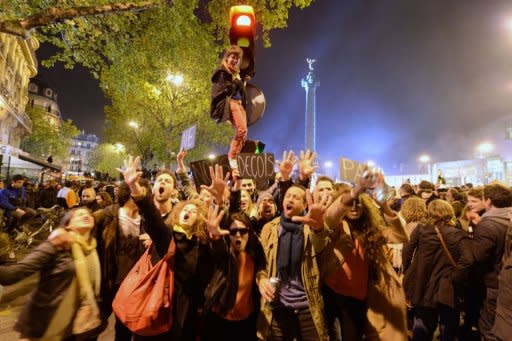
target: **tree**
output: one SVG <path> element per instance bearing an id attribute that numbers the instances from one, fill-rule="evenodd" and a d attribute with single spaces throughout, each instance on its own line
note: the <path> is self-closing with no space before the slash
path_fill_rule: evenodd
<path id="1" fill-rule="evenodd" d="M 116 168 L 122 167 L 123 161 L 127 155 L 123 150 L 121 150 L 114 145 L 109 143 L 102 143 L 97 146 L 91 153 L 89 160 L 89 167 L 93 169 L 98 172 L 111 174 L 111 176 L 117 173 Z"/>
<path id="2" fill-rule="evenodd" d="M 71 120 L 64 120 L 59 122 L 57 126 L 51 124 L 52 121 L 48 119 L 48 113 L 42 109 L 28 106 L 26 111 L 32 121 L 32 133 L 28 137 L 24 138 L 21 145 L 22 149 L 28 152 L 32 155 L 39 158 L 45 159 L 51 155 L 56 163 L 61 163 L 68 158 L 69 150 L 73 143 L 73 138 L 80 134 L 78 129 Z"/>
<path id="3" fill-rule="evenodd" d="M 228 42 L 229 8 L 239 2 L 234 0 L 215 0 L 133 1 L 133 6 L 144 6 L 144 12 L 124 11 L 109 15 L 76 16 L 68 15 L 55 15 L 49 20 L 41 20 L 51 8 L 67 9 L 68 14 L 78 7 L 101 8 L 112 4 L 106 0 L 36 0 L 29 2 L 6 0 L 6 11 L 0 13 L 0 20 L 21 23 L 29 21 L 47 24 L 35 31 L 40 41 L 53 43 L 60 51 L 42 64 L 48 66 L 61 61 L 68 69 L 79 64 L 89 69 L 100 81 L 100 85 L 111 104 L 105 109 L 106 117 L 105 135 L 110 142 L 123 142 L 128 152 L 141 155 L 144 162 L 169 162 L 173 153 L 178 151 L 182 131 L 196 123 L 198 130 L 197 146 L 190 154 L 190 159 L 201 158 L 212 148 L 227 145 L 232 134 L 227 124 L 217 125 L 208 117 L 210 94 L 210 76 L 217 64 L 219 55 Z M 273 29 L 286 27 L 290 8 L 294 6 L 305 9 L 314 0 L 274 0 L 270 1 L 253 1 L 253 5 L 266 45 L 270 45 L 269 32 Z M 165 80 L 169 74 L 179 74 L 185 80 L 180 88 Z M 139 129 L 130 128 L 127 123 L 132 120 L 138 123 Z M 127 5 L 122 2 L 114 2 L 117 6 Z"/>

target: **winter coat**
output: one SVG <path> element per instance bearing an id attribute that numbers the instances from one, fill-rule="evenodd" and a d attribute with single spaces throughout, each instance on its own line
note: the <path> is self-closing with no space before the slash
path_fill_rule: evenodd
<path id="1" fill-rule="evenodd" d="M 209 284 L 205 291 L 205 310 L 213 310 L 222 316 L 226 315 L 235 303 L 238 290 L 238 284 L 239 276 L 236 256 L 230 249 L 230 239 L 228 237 L 215 243 L 214 261 L 215 269 Z M 260 271 L 264 270 L 266 266 L 265 256 L 260 241 L 252 230 L 245 250 L 255 263 L 254 272 L 254 277 Z M 253 289 L 254 303 L 259 297 L 258 288 L 254 284 Z"/>
<path id="2" fill-rule="evenodd" d="M 512 335 L 512 223 L 507 230 L 503 260 L 503 264 L 499 276 L 499 284 L 497 301 L 496 306 L 496 314 L 495 321 L 492 332 L 502 340 L 505 340 Z"/>
<path id="3" fill-rule="evenodd" d="M 168 215 L 162 216 L 152 201 L 150 195 L 142 198 L 135 198 L 142 220 L 141 225 L 146 233 L 150 236 L 154 246 L 151 256 L 152 263 L 156 264 L 163 256 L 167 254 L 171 239 L 174 239 L 176 246 L 174 269 L 173 325 L 169 333 L 147 338 L 157 340 L 194 340 L 197 334 L 198 310 L 202 305 L 206 286 L 210 280 L 213 269 L 212 258 L 209 245 L 200 242 L 195 236 L 191 239 L 187 239 L 185 235 L 174 231 Z"/>
<path id="4" fill-rule="evenodd" d="M 222 65 L 216 69 L 211 79 L 212 83 L 210 115 L 212 119 L 215 119 L 217 123 L 223 122 L 229 119 L 231 115 L 229 101 L 239 90 L 242 94 L 242 106 L 246 108 L 246 98 L 245 87 L 242 82 L 238 80 L 234 81 L 233 76 L 226 68 L 224 65 Z"/>
<path id="5" fill-rule="evenodd" d="M 367 322 L 364 332 L 367 340 L 392 340 L 407 341 L 406 304 L 404 293 L 399 279 L 390 262 L 386 261 L 382 264 L 371 264 L 372 276 L 369 277 L 365 301 L 367 306 Z M 321 233 L 312 234 L 312 240 L 316 250 L 320 253 L 320 267 L 323 278 L 332 274 L 340 268 L 345 261 L 344 257 L 353 251 L 355 246 L 353 239 L 347 232 L 349 228 L 347 223 L 343 221 L 341 226 L 335 229 L 325 229 Z M 406 237 L 400 222 L 396 218 L 390 225 L 386 234 L 393 237 L 399 237 L 401 241 Z M 386 252 L 383 248 L 382 253 Z"/>
<path id="6" fill-rule="evenodd" d="M 100 259 L 102 279 L 101 298 L 102 296 L 102 313 L 106 314 L 107 319 L 110 314 L 113 300 L 119 286 L 129 272 L 144 252 L 144 246 L 137 236 L 131 236 L 127 237 L 123 236 L 120 230 L 118 215 L 120 207 L 117 203 L 107 207 L 94 213 L 96 225 L 95 230 L 96 239 L 98 243 L 98 254 Z"/>
<path id="7" fill-rule="evenodd" d="M 473 256 L 475 262 L 483 272 L 484 276 L 484 283 L 487 288 L 498 289 L 498 275 L 502 266 L 502 258 L 504 250 L 507 229 L 510 223 L 510 214 L 512 214 L 512 208 L 508 208 L 492 208 L 483 215 L 480 221 L 475 228 L 473 240 Z"/>
<path id="8" fill-rule="evenodd" d="M 53 317 L 75 277 L 75 270 L 72 258 L 70 252 L 66 251 L 58 251 L 50 242 L 46 241 L 41 244 L 22 260 L 14 264 L 0 266 L 0 285 L 11 285 L 35 273 L 40 271 L 40 279 L 30 298 L 20 314 L 14 329 L 19 332 L 25 337 L 34 338 L 39 338 L 43 336 Z"/>
<path id="9" fill-rule="evenodd" d="M 447 224 L 440 224 L 438 228 L 456 264 L 452 265 L 449 258 L 440 241 L 433 225 L 420 225 L 412 232 L 410 241 L 405 246 L 403 252 L 404 280 L 403 282 L 406 296 L 412 305 L 435 308 L 439 304 L 443 304 L 453 308 L 457 308 L 457 300 L 462 294 L 461 286 L 467 279 L 472 262 L 471 247 L 471 241 L 465 232 Z"/>
<path id="10" fill-rule="evenodd" d="M 304 251 L 302 257 L 301 272 L 301 276 L 311 314 L 317 331 L 319 340 L 328 340 L 328 334 L 325 321 L 323 298 L 320 291 L 320 271 L 317 262 L 317 254 L 310 237 L 311 232 L 309 226 L 304 225 Z M 267 261 L 266 269 L 258 272 L 257 277 L 258 283 L 261 278 L 277 277 L 277 254 L 279 239 L 278 234 L 280 223 L 280 216 L 265 225 L 262 231 L 260 238 Z M 273 316 L 271 309 L 262 299 L 260 313 L 258 320 L 258 338 L 264 340 L 268 339 Z"/>

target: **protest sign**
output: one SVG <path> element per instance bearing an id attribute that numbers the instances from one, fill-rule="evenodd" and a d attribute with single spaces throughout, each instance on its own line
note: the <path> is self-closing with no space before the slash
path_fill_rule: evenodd
<path id="1" fill-rule="evenodd" d="M 180 150 L 190 150 L 194 148 L 195 146 L 196 129 L 196 125 L 194 125 L 184 131 L 183 130 L 181 143 L 180 148 Z"/>
<path id="2" fill-rule="evenodd" d="M 251 178 L 255 180 L 257 189 L 261 190 L 268 188 L 269 182 L 273 181 L 275 175 L 274 168 L 274 163 L 275 159 L 273 154 L 269 153 L 256 154 L 246 153 L 242 153 L 237 156 L 240 175 L 241 178 Z M 222 155 L 212 160 L 201 160 L 190 163 L 190 167 L 197 189 L 202 185 L 210 186 L 211 182 L 209 167 L 218 164 L 222 166 L 224 173 L 230 171 L 228 159 L 226 155 Z"/>
<path id="3" fill-rule="evenodd" d="M 364 171 L 365 164 L 352 160 L 344 158 L 340 158 L 340 165 L 339 172 L 341 180 L 349 182 L 354 183 L 359 175 Z"/>

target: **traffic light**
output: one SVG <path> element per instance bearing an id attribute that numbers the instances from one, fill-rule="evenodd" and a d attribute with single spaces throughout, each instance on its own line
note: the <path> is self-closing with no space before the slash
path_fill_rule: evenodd
<path id="1" fill-rule="evenodd" d="M 232 6 L 230 10 L 230 31 L 229 33 L 231 45 L 236 45 L 243 49 L 243 56 L 240 67 L 240 72 L 242 77 L 246 75 L 253 77 L 255 73 L 255 47 L 256 25 L 254 11 L 252 7 L 247 5 L 240 5 L 236 6 Z"/>

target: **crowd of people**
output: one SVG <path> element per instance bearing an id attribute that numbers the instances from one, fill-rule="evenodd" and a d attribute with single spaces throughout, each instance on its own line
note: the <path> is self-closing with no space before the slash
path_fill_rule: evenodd
<path id="1" fill-rule="evenodd" d="M 512 333 L 512 256 L 512 190 L 499 182 L 475 188 L 470 184 L 450 188 L 424 181 L 417 185 L 405 183 L 397 189 L 387 187 L 383 174 L 367 167 L 354 184 L 338 183 L 326 176 L 316 176 L 315 153 L 303 152 L 297 157 L 290 150 L 277 162 L 275 182 L 267 188 L 257 188 L 255 180 L 242 178 L 236 168 L 226 175 L 218 164 L 210 169 L 211 185 L 196 187 L 184 161 L 186 152 L 179 153 L 177 171 L 161 171 L 151 179 L 142 178 L 138 158 L 129 158 L 119 170 L 125 180 L 118 185 L 86 183 L 82 188 L 70 182 L 61 187 L 52 179 L 38 191 L 36 206 L 30 206 L 23 176 L 13 176 L 10 184 L 0 191 L 0 207 L 4 212 L 7 230 L 14 229 L 23 218 L 36 213 L 37 206 L 48 207 L 58 204 L 68 208 L 60 227 L 24 258 L 14 263 L 0 265 L 0 285 L 10 285 L 36 272 L 40 273 L 39 283 L 20 315 L 15 328 L 23 340 L 96 340 L 114 312 L 116 340 L 431 340 L 438 334 L 441 340 L 510 340 Z M 168 299 L 161 309 L 168 309 L 171 317 L 161 323 L 144 325 L 130 317 L 126 299 L 126 289 L 139 275 L 145 260 L 149 269 L 161 269 L 162 262 L 169 264 L 165 271 L 172 273 L 167 291 Z"/>
<path id="2" fill-rule="evenodd" d="M 12 285 L 38 272 L 40 279 L 14 325 L 22 340 L 97 340 L 114 316 L 113 336 L 115 340 L 298 340 L 386 341 L 459 340 L 512 340 L 512 189 L 498 182 L 476 187 L 470 184 L 454 187 L 423 181 L 417 184 L 404 183 L 397 189 L 388 186 L 382 173 L 367 166 L 353 183 L 339 182 L 317 173 L 316 154 L 308 151 L 296 155 L 288 150 L 276 164 L 275 181 L 264 188 L 254 179 L 241 177 L 237 157 L 247 143 L 247 112 L 251 102 L 245 88 L 252 75 L 240 69 L 243 51 L 239 46 L 230 46 L 212 76 L 211 118 L 218 122 L 229 121 L 235 130 L 228 154 L 229 172 L 218 165 L 210 168 L 210 185 L 197 184 L 185 164 L 186 151 L 178 154 L 176 171 L 162 170 L 145 178 L 137 158 L 129 157 L 118 170 L 124 180 L 120 183 L 62 182 L 52 179 L 36 186 L 21 175 L 14 175 L 5 189 L 0 181 L 0 239 L 16 239 L 22 225 L 57 205 L 66 210 L 59 227 L 21 259 L 0 254 L 0 285 Z"/>

